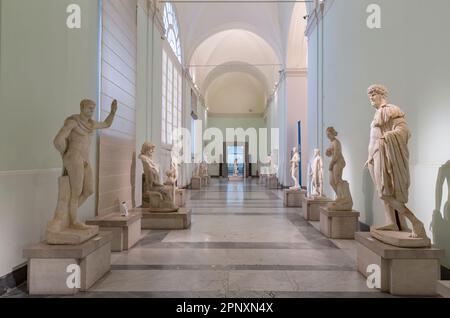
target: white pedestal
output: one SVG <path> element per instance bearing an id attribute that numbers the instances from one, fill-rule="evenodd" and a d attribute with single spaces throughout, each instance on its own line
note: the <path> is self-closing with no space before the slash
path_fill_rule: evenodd
<path id="1" fill-rule="evenodd" d="M 278 189 L 278 180 L 276 176 L 277 175 L 268 175 L 266 181 L 266 188 L 271 189 Z"/>
<path id="2" fill-rule="evenodd" d="M 301 189 L 295 190 L 287 189 L 285 190 L 284 191 L 284 205 L 288 207 L 302 207 L 302 202 L 305 197 L 306 193 L 307 192 Z"/>
<path id="3" fill-rule="evenodd" d="M 186 190 L 184 189 L 176 189 L 175 196 L 175 205 L 179 207 L 184 207 L 186 203 Z"/>
<path id="4" fill-rule="evenodd" d="M 328 203 L 333 201 L 331 199 L 325 198 L 311 198 L 303 197 L 302 200 L 302 214 L 305 219 L 311 221 L 320 221 L 320 212 L 321 208 L 326 208 Z"/>
<path id="5" fill-rule="evenodd" d="M 242 181 L 243 179 L 243 177 L 241 176 L 230 176 L 229 175 L 228 180 L 233 182 L 236 181 Z"/>
<path id="6" fill-rule="evenodd" d="M 423 296 L 436 295 L 436 286 L 437 282 L 440 278 L 440 258 L 444 255 L 444 251 L 436 248 L 405 248 L 397 247 L 383 243 L 374 238 L 367 232 L 357 232 L 355 238 L 358 243 L 357 248 L 357 255 L 358 271 L 365 276 L 368 276 L 367 269 L 369 265 L 374 264 L 379 266 L 381 277 L 380 283 L 381 287 L 381 291 L 390 293 L 394 295 L 408 295 Z"/>
<path id="7" fill-rule="evenodd" d="M 450 298 L 450 281 L 438 281 L 437 283 L 436 290 L 438 294 L 445 298 Z"/>
<path id="8" fill-rule="evenodd" d="M 321 207 L 320 210 L 320 230 L 326 237 L 336 239 L 354 239 L 355 232 L 359 230 L 359 221 L 358 221 L 360 213 L 356 211 L 331 211 L 326 208 Z"/>
<path id="9" fill-rule="evenodd" d="M 140 212 L 130 212 L 128 216 L 124 217 L 117 213 L 112 213 L 104 216 L 100 216 L 90 220 L 86 221 L 86 224 L 99 226 L 100 230 L 113 232 L 112 233 L 111 251 L 115 252 L 119 252 L 130 249 L 133 246 L 141 239 L 141 220 L 142 216 Z"/>
<path id="10" fill-rule="evenodd" d="M 191 222 L 191 209 L 181 208 L 176 212 L 168 213 L 164 213 L 148 212 L 144 209 L 141 209 L 142 213 L 142 229 L 165 230 L 176 230 L 189 229 Z"/>
<path id="11" fill-rule="evenodd" d="M 23 257 L 28 259 L 28 291 L 30 295 L 64 295 L 75 294 L 80 291 L 85 291 L 110 270 L 111 244 L 112 234 L 109 232 L 100 232 L 97 236 L 79 245 L 49 245 L 43 242 L 23 249 Z M 67 281 L 74 281 L 70 278 L 75 276 L 73 271 L 67 272 L 69 265 L 78 265 L 80 270 L 80 288 L 69 288 Z"/>
<path id="12" fill-rule="evenodd" d="M 191 180 L 191 188 L 195 190 L 197 190 L 201 189 L 202 184 L 201 179 L 200 177 L 192 177 Z"/>

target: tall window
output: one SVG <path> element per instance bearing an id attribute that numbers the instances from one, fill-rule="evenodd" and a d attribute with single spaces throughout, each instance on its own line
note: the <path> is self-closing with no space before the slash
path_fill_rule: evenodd
<path id="1" fill-rule="evenodd" d="M 170 48 L 163 49 L 162 64 L 162 143 L 170 146 L 173 142 L 173 132 L 175 128 L 181 127 L 182 119 L 182 87 L 181 64 L 181 47 L 179 38 L 178 25 L 173 7 L 171 3 L 165 3 L 164 10 L 164 21 L 166 32 L 166 37 L 173 52 L 169 52 Z"/>
<path id="2" fill-rule="evenodd" d="M 166 31 L 166 37 L 171 47 L 179 62 L 181 63 L 181 45 L 179 37 L 179 32 L 178 23 L 172 4 L 167 1 L 164 6 L 164 14 L 163 18 Z"/>

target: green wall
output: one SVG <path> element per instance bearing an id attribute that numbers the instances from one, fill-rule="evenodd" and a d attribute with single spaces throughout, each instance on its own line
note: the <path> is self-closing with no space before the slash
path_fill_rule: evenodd
<path id="1" fill-rule="evenodd" d="M 1 5 L 0 101 L 1 108 L 0 127 L 0 171 L 43 169 L 53 168 L 61 166 L 61 160 L 58 154 L 53 148 L 52 140 L 68 115 L 79 112 L 79 102 L 84 98 L 97 99 L 98 49 L 98 2 L 91 0 L 2 0 Z M 71 3 L 80 4 L 82 21 L 81 29 L 68 29 L 66 25 L 67 14 L 65 9 Z"/>

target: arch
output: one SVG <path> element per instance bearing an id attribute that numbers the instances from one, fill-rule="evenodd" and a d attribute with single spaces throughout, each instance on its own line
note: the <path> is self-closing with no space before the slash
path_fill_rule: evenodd
<path id="1" fill-rule="evenodd" d="M 307 38 L 305 33 L 307 22 L 303 17 L 307 14 L 307 8 L 305 3 L 295 3 L 292 10 L 292 13 L 289 20 L 289 26 L 286 41 L 286 66 L 288 69 L 297 68 L 307 68 L 307 53 L 308 55 Z"/>
<path id="2" fill-rule="evenodd" d="M 200 88 L 200 92 L 206 92 L 209 86 L 214 80 L 224 74 L 231 72 L 239 72 L 248 74 L 252 76 L 259 81 L 261 85 L 265 91 L 270 91 L 270 86 L 267 79 L 261 71 L 256 67 L 247 63 L 239 61 L 229 61 L 231 62 L 224 63 L 216 67 L 211 71 L 209 73 L 202 84 Z"/>
<path id="3" fill-rule="evenodd" d="M 194 80 L 198 85 L 206 90 L 208 84 L 215 76 L 209 74 L 222 74 L 226 71 L 220 69 L 230 68 L 231 64 L 236 64 L 237 67 L 242 66 L 242 71 L 252 74 L 261 81 L 262 85 L 267 89 L 272 86 L 279 80 L 279 72 L 282 67 L 279 57 L 276 53 L 271 45 L 257 34 L 244 29 L 229 29 L 214 34 L 205 40 L 197 46 L 190 59 L 189 69 Z"/>

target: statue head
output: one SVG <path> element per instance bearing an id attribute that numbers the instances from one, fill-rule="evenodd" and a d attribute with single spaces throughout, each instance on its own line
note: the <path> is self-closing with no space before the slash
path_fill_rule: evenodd
<path id="1" fill-rule="evenodd" d="M 337 137 L 338 133 L 337 132 L 334 128 L 335 127 L 328 127 L 326 130 L 327 138 L 328 136 L 329 140 L 333 140 Z"/>
<path id="2" fill-rule="evenodd" d="M 145 142 L 142 146 L 141 151 L 141 155 L 152 155 L 156 146 L 153 144 L 149 142 Z"/>
<path id="3" fill-rule="evenodd" d="M 292 151 L 294 152 L 292 153 L 297 153 L 298 151 L 297 147 L 294 147 Z"/>
<path id="4" fill-rule="evenodd" d="M 380 84 L 374 84 L 369 87 L 367 91 L 370 101 L 373 107 L 377 109 L 382 106 L 386 104 L 386 101 L 389 93 L 386 87 Z"/>
<path id="5" fill-rule="evenodd" d="M 93 101 L 88 99 L 85 99 L 80 102 L 80 113 L 84 116 L 88 118 L 92 118 L 93 117 L 96 105 L 97 104 Z"/>
<path id="6" fill-rule="evenodd" d="M 315 150 L 314 148 L 314 155 L 315 157 L 320 156 L 320 150 L 316 148 Z"/>

